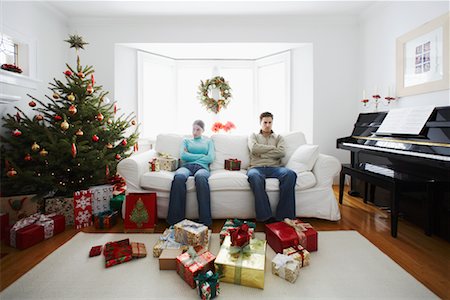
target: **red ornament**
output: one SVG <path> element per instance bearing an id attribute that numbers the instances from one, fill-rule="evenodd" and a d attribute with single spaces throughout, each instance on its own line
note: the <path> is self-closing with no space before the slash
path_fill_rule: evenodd
<path id="1" fill-rule="evenodd" d="M 114 103 L 114 108 L 113 106 L 114 112 L 115 115 L 117 112 L 117 103 Z"/>
<path id="2" fill-rule="evenodd" d="M 92 137 L 92 141 L 97 142 L 99 141 L 99 137 L 97 135 L 93 135 Z"/>
<path id="3" fill-rule="evenodd" d="M 7 176 L 9 177 L 13 177 L 17 175 L 17 171 L 14 170 L 14 168 L 12 168 L 7 172 Z"/>
<path id="4" fill-rule="evenodd" d="M 99 122 L 103 121 L 104 117 L 101 113 L 98 113 L 96 117 Z"/>
<path id="5" fill-rule="evenodd" d="M 89 84 L 86 90 L 89 95 L 93 93 L 93 88 L 91 84 Z"/>
<path id="6" fill-rule="evenodd" d="M 134 152 L 138 152 L 138 143 L 135 143 L 133 147 L 134 148 Z"/>
<path id="7" fill-rule="evenodd" d="M 72 77 L 72 72 L 70 70 L 66 70 L 64 73 L 65 75 L 70 77 L 71 75 Z"/>
<path id="8" fill-rule="evenodd" d="M 33 100 L 28 103 L 30 107 L 35 107 L 36 106 L 36 102 L 34 102 Z"/>
<path id="9" fill-rule="evenodd" d="M 15 129 L 12 133 L 12 134 L 14 137 L 18 137 L 22 135 L 22 133 L 19 129 Z"/>
<path id="10" fill-rule="evenodd" d="M 105 173 L 106 177 L 109 177 L 110 175 L 110 173 L 108 165 L 106 165 L 105 169 Z"/>
<path id="11" fill-rule="evenodd" d="M 31 155 L 29 153 L 25 155 L 24 160 L 27 161 L 31 161 L 32 159 Z"/>
<path id="12" fill-rule="evenodd" d="M 58 115 L 55 115 L 54 118 L 55 121 L 61 121 L 62 119 L 62 117 Z"/>
<path id="13" fill-rule="evenodd" d="M 95 83 L 94 74 L 91 74 L 91 77 L 92 87 Z"/>
<path id="14" fill-rule="evenodd" d="M 128 145 L 127 144 L 127 140 L 125 139 L 124 139 L 121 141 L 121 145 L 124 146 Z"/>
<path id="15" fill-rule="evenodd" d="M 68 110 L 70 114 L 74 115 L 75 114 L 77 113 L 77 108 L 73 105 L 71 105 Z"/>
<path id="16" fill-rule="evenodd" d="M 121 158 L 122 157 L 118 154 L 116 154 L 115 157 L 116 160 L 120 160 Z"/>
<path id="17" fill-rule="evenodd" d="M 20 122 L 21 118 L 19 112 L 16 113 L 16 118 L 17 122 Z"/>
<path id="18" fill-rule="evenodd" d="M 72 157 L 75 158 L 77 153 L 77 149 L 75 143 L 72 143 L 71 150 Z"/>

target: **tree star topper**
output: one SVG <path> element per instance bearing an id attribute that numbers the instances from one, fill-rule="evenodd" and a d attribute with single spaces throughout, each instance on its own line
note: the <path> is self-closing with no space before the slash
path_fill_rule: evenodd
<path id="1" fill-rule="evenodd" d="M 78 35 L 69 35 L 69 39 L 64 41 L 68 42 L 70 44 L 70 48 L 75 48 L 76 50 L 81 49 L 85 50 L 84 49 L 84 45 L 86 45 L 89 43 L 85 42 L 84 42 L 82 37 Z"/>

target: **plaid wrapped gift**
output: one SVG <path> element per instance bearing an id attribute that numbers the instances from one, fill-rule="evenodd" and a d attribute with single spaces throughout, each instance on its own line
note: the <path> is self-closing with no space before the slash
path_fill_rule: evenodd
<path id="1" fill-rule="evenodd" d="M 202 245 L 207 245 L 209 237 L 208 227 L 202 224 L 197 223 L 187 219 L 186 219 L 174 225 L 175 233 L 175 241 L 184 244 L 193 246 Z"/>
<path id="2" fill-rule="evenodd" d="M 95 246 L 91 247 L 91 249 L 89 253 L 89 257 L 99 256 L 101 254 L 103 246 L 101 245 L 97 245 L 99 246 Z"/>
<path id="3" fill-rule="evenodd" d="M 239 160 L 235 158 L 231 158 L 229 159 L 225 159 L 224 164 L 224 169 L 226 170 L 235 171 L 239 171 L 241 168 L 241 160 Z"/>
<path id="4" fill-rule="evenodd" d="M 214 298 L 220 293 L 220 289 L 219 278 L 218 273 L 214 273 L 210 270 L 209 272 L 203 273 L 200 274 L 195 277 L 196 282 L 199 292 L 200 298 L 203 300 L 209 300 Z"/>
<path id="5" fill-rule="evenodd" d="M 286 218 L 283 222 L 295 229 L 296 232 L 299 237 L 299 244 L 306 248 L 309 252 L 318 251 L 318 234 L 316 230 L 309 223 L 305 223 L 298 219 L 290 219 Z"/>
<path id="6" fill-rule="evenodd" d="M 152 158 L 149 162 L 149 171 L 152 172 L 159 172 L 160 170 L 160 166 L 159 162 L 157 158 Z"/>
<path id="7" fill-rule="evenodd" d="M 175 171 L 178 167 L 178 159 L 169 155 L 170 154 L 162 153 L 158 153 L 159 157 L 157 157 L 157 160 L 159 164 L 160 170 L 171 171 Z"/>
<path id="8" fill-rule="evenodd" d="M 114 187 L 114 186 L 109 184 L 105 185 L 101 185 L 88 188 L 92 196 L 92 212 L 93 214 L 97 214 L 101 212 L 110 210 L 110 202 L 113 197 L 113 193 Z"/>
<path id="9" fill-rule="evenodd" d="M 303 267 L 309 265 L 310 261 L 310 254 L 303 246 L 299 245 L 296 246 L 283 249 L 283 254 L 286 255 L 290 256 L 294 259 L 300 262 L 300 267 Z"/>
<path id="10" fill-rule="evenodd" d="M 263 289 L 264 285 L 266 242 L 265 240 L 251 239 L 250 244 L 245 247 L 241 248 L 239 252 L 235 252 L 231 244 L 231 240 L 230 236 L 226 236 L 215 261 L 215 266 L 221 281 L 231 283 L 252 287 Z"/>
<path id="11" fill-rule="evenodd" d="M 105 267 L 107 268 L 119 264 L 132 260 L 132 251 L 129 239 L 125 239 L 119 241 L 109 242 L 105 244 L 104 252 L 105 260 Z"/>
<path id="12" fill-rule="evenodd" d="M 227 219 L 219 234 L 220 240 L 220 244 L 222 244 L 225 237 L 230 235 L 229 229 L 236 228 L 243 224 L 247 224 L 249 226 L 249 230 L 248 230 L 252 235 L 253 236 L 256 226 L 254 222 L 247 221 L 243 221 L 236 219 Z"/>
<path id="13" fill-rule="evenodd" d="M 117 222 L 118 216 L 118 212 L 109 210 L 107 211 L 101 212 L 93 215 L 93 219 L 94 225 L 96 229 L 109 229 L 113 227 Z"/>
<path id="14" fill-rule="evenodd" d="M 195 248 L 190 247 L 187 251 L 177 257 L 176 268 L 177 272 L 192 288 L 196 288 L 196 283 L 194 279 L 198 274 L 212 270 L 214 271 L 214 262 L 215 256 L 211 252 L 207 251 L 199 255 L 194 249 Z"/>
<path id="15" fill-rule="evenodd" d="M 74 199 L 72 198 L 57 197 L 53 198 L 49 198 L 45 199 L 45 214 L 51 214 L 55 213 L 61 215 L 65 217 L 66 226 L 74 225 Z"/>
<path id="16" fill-rule="evenodd" d="M 277 275 L 282 278 L 294 284 L 299 274 L 300 268 L 300 263 L 296 260 L 295 260 L 290 256 L 278 253 L 272 260 L 272 274 Z"/>
<path id="17" fill-rule="evenodd" d="M 135 242 L 131 242 L 132 254 L 133 257 L 136 258 L 146 257 L 147 255 L 147 253 L 146 248 L 144 243 Z"/>

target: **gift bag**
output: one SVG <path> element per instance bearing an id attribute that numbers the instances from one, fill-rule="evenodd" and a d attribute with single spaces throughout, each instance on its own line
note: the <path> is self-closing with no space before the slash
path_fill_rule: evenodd
<path id="1" fill-rule="evenodd" d="M 124 232 L 153 232 L 157 221 L 156 193 L 131 193 L 126 196 L 125 209 Z"/>

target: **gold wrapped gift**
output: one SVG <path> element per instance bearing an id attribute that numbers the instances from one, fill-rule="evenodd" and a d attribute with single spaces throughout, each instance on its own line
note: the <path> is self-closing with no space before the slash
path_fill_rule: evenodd
<path id="1" fill-rule="evenodd" d="M 175 235 L 175 241 L 182 244 L 194 246 L 203 245 L 207 245 L 209 237 L 208 227 L 202 224 L 197 223 L 187 219 L 186 219 L 174 225 Z"/>
<path id="2" fill-rule="evenodd" d="M 226 236 L 215 261 L 215 265 L 216 269 L 219 273 L 220 281 L 225 282 L 263 289 L 264 287 L 265 260 L 266 246 L 266 240 L 251 239 L 250 244 L 242 249 L 237 255 L 231 252 L 230 251 L 231 241 L 230 236 Z"/>
<path id="3" fill-rule="evenodd" d="M 296 281 L 299 274 L 300 268 L 300 262 L 296 260 L 291 256 L 286 255 L 278 253 L 272 260 L 272 274 L 276 275 L 292 283 Z"/>
<path id="4" fill-rule="evenodd" d="M 303 267 L 309 265 L 310 261 L 310 254 L 303 246 L 299 245 L 298 246 L 286 248 L 287 249 L 283 249 L 283 254 L 290 256 L 294 259 L 300 262 L 300 267 Z"/>
<path id="5" fill-rule="evenodd" d="M 158 153 L 157 161 L 158 161 L 160 170 L 171 171 L 175 171 L 178 167 L 178 159 L 169 155 L 170 154 L 162 153 Z"/>

